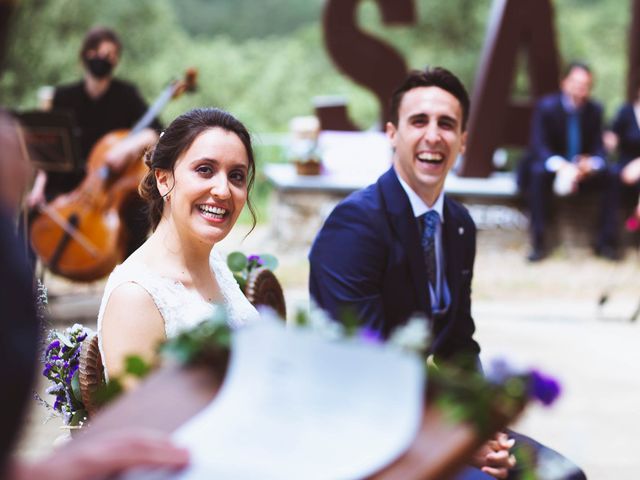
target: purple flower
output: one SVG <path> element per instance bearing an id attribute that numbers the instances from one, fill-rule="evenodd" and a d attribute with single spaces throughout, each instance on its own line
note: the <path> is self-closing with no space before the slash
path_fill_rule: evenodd
<path id="1" fill-rule="evenodd" d="M 533 398 L 537 399 L 545 405 L 547 406 L 552 404 L 557 399 L 560 394 L 560 385 L 553 377 L 546 376 L 538 371 L 532 370 L 529 376 L 529 395 Z"/>
<path id="2" fill-rule="evenodd" d="M 87 334 L 86 332 L 82 332 L 77 338 L 77 342 L 81 342 L 85 340 L 87 336 Z"/>
<path id="3" fill-rule="evenodd" d="M 263 261 L 259 255 L 250 255 L 247 260 L 248 260 L 249 263 L 255 262 L 258 266 L 262 266 L 264 262 Z"/>
<path id="4" fill-rule="evenodd" d="M 358 331 L 358 338 L 365 343 L 372 344 L 381 344 L 383 341 L 382 336 L 380 332 L 369 328 L 365 327 Z"/>
<path id="5" fill-rule="evenodd" d="M 44 376 L 48 376 L 52 369 L 53 365 L 47 362 L 45 365 L 45 367 L 42 373 Z"/>
<path id="6" fill-rule="evenodd" d="M 60 342 L 57 338 L 56 340 L 52 341 L 47 348 L 46 353 L 48 353 L 52 350 L 60 347 Z"/>

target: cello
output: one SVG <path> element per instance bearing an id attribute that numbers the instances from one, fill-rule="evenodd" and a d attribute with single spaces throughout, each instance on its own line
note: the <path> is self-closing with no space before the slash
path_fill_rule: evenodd
<path id="1" fill-rule="evenodd" d="M 40 207 L 40 214 L 33 222 L 31 228 L 31 244 L 44 265 L 55 274 L 77 281 L 93 281 L 105 276 L 124 260 L 126 250 L 127 232 L 121 217 L 123 206 L 133 194 L 137 195 L 137 188 L 148 169 L 141 160 L 128 163 L 119 173 L 112 172 L 105 161 L 105 155 L 116 143 L 147 128 L 166 104 L 183 93 L 195 90 L 197 71 L 189 69 L 182 80 L 171 83 L 161 94 L 131 130 L 117 130 L 104 135 L 92 148 L 87 163 L 87 173 L 81 184 L 74 190 L 58 197 L 49 204 Z"/>

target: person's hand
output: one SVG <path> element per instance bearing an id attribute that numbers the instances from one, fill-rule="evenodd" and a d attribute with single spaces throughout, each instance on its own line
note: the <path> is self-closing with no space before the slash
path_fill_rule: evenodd
<path id="1" fill-rule="evenodd" d="M 135 467 L 145 467 L 157 469 L 178 469 L 187 465 L 189 458 L 187 450 L 173 445 L 166 434 L 146 429 L 131 429 L 105 433 L 104 435 L 73 440 L 41 461 L 28 465 L 15 465 L 8 478 L 12 480 L 24 480 L 34 478 L 46 478 L 50 480 L 81 480 L 107 477 Z"/>
<path id="2" fill-rule="evenodd" d="M 47 174 L 42 170 L 38 170 L 35 178 L 34 183 L 30 192 L 27 196 L 25 201 L 28 208 L 32 209 L 38 206 L 46 204 L 45 192 L 45 188 L 47 181 Z"/>
<path id="3" fill-rule="evenodd" d="M 113 146 L 105 153 L 105 163 L 112 172 L 119 173 L 136 158 L 137 150 L 135 145 L 132 145 L 129 139 L 124 139 Z"/>
<path id="4" fill-rule="evenodd" d="M 594 172 L 594 167 L 593 162 L 590 156 L 586 155 L 579 155 L 577 163 L 577 167 L 578 171 L 577 180 L 579 182 L 586 178 Z"/>
<path id="5" fill-rule="evenodd" d="M 493 438 L 485 443 L 474 455 L 472 461 L 473 466 L 477 467 L 487 474 L 499 479 L 506 479 L 509 471 L 516 465 L 516 458 L 510 453 L 510 449 L 514 446 L 516 440 L 510 439 L 504 432 L 498 432 Z"/>
<path id="6" fill-rule="evenodd" d="M 128 165 L 140 159 L 144 154 L 145 150 L 153 145 L 158 140 L 158 134 L 149 127 L 135 134 L 128 136 L 111 147 L 107 152 L 105 156 L 105 162 L 112 172 L 119 173 Z"/>
<path id="7" fill-rule="evenodd" d="M 615 151 L 618 145 L 619 141 L 617 134 L 612 131 L 608 130 L 603 133 L 602 139 L 603 137 L 603 143 L 607 152 L 611 153 Z"/>
<path id="8" fill-rule="evenodd" d="M 640 157 L 638 157 L 629 162 L 621 171 L 621 178 L 624 183 L 628 185 L 633 185 L 640 181 Z"/>
<path id="9" fill-rule="evenodd" d="M 45 195 L 43 190 L 34 188 L 26 197 L 26 204 L 29 209 L 33 209 L 42 205 L 46 203 Z"/>
<path id="10" fill-rule="evenodd" d="M 559 196 L 565 196 L 570 195 L 576 192 L 580 176 L 580 172 L 577 166 L 570 162 L 564 162 L 556 173 L 556 176 L 554 180 L 553 187 L 554 192 Z"/>

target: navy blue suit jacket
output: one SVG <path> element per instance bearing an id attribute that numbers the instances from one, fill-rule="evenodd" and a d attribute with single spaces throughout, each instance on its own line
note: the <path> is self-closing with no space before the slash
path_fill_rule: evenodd
<path id="1" fill-rule="evenodd" d="M 566 156 L 567 146 L 567 112 L 563 105 L 561 92 L 541 98 L 537 103 L 532 117 L 530 147 L 533 154 L 533 161 L 544 161 L 554 155 Z M 582 108 L 581 117 L 581 146 L 580 153 L 606 158 L 602 139 L 603 113 L 602 106 L 593 100 L 588 100 Z"/>
<path id="2" fill-rule="evenodd" d="M 318 305 L 337 318 L 344 306 L 354 310 L 364 325 L 387 336 L 396 327 L 404 324 L 413 313 L 420 312 L 430 316 L 430 305 L 425 264 L 420 238 L 418 223 L 414 216 L 408 197 L 400 184 L 394 170 L 390 169 L 378 179 L 377 183 L 354 193 L 339 204 L 330 215 L 315 240 L 309 255 L 310 265 L 310 294 Z M 458 354 L 468 354 L 476 362 L 480 347 L 472 338 L 475 328 L 471 313 L 471 285 L 475 255 L 475 225 L 465 208 L 445 196 L 443 232 L 447 279 L 451 294 L 451 305 L 447 314 L 434 325 L 434 337 L 430 352 L 446 359 Z"/>

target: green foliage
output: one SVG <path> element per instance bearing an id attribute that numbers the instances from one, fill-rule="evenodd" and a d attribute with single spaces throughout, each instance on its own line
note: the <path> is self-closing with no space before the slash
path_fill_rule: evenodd
<path id="1" fill-rule="evenodd" d="M 245 254 L 235 251 L 237 252 L 231 252 L 227 257 L 227 264 L 242 291 L 245 290 L 250 273 L 257 268 L 263 267 L 272 271 L 276 269 L 278 265 L 278 261 L 276 257 L 270 254 L 250 255 L 248 258 Z"/>
<path id="2" fill-rule="evenodd" d="M 481 373 L 459 368 L 450 364 L 442 364 L 437 367 L 428 364 L 428 388 L 434 391 L 430 394 L 440 409 L 452 423 L 470 423 L 483 436 L 489 436 L 496 428 L 495 422 L 501 419 L 512 419 L 523 409 L 529 399 L 526 388 L 527 376 L 512 376 L 501 383 L 491 383 Z"/>
<path id="3" fill-rule="evenodd" d="M 285 35 L 303 25 L 315 21 L 318 17 L 324 0 L 306 0 L 302 1 L 278 0 L 173 0 L 177 16 L 186 30 L 194 36 L 211 37 L 218 35 L 224 35 L 240 41 L 249 38 L 263 38 L 270 35 Z"/>
<path id="4" fill-rule="evenodd" d="M 356 85 L 337 71 L 325 52 L 320 24 L 322 0 L 156 0 L 93 2 L 86 0 L 22 0 L 14 20 L 6 67 L 0 83 L 0 93 L 6 106 L 18 108 L 35 108 L 37 87 L 73 81 L 82 75 L 77 54 L 85 30 L 96 23 L 111 26 L 122 34 L 125 50 L 117 74 L 136 82 L 150 102 L 171 79 L 180 76 L 190 65 L 200 70 L 199 92 L 171 103 L 163 115 L 165 123 L 192 106 L 213 105 L 228 109 L 245 121 L 253 131 L 284 131 L 292 116 L 312 113 L 312 98 L 317 95 L 338 94 L 348 98 L 350 114 L 364 128 L 374 123 L 378 115 L 378 105 L 370 92 Z M 491 0 L 416 0 L 417 24 L 409 26 L 386 26 L 382 22 L 379 8 L 374 0 L 363 0 L 357 14 L 358 27 L 389 43 L 406 58 L 409 67 L 442 64 L 457 72 L 469 88 L 473 86 L 491 6 Z M 595 95 L 605 102 L 610 115 L 625 96 L 627 33 L 631 2 L 557 0 L 555 25 L 562 59 L 582 58 L 594 64 L 596 75 Z M 526 95 L 527 85 L 520 74 L 515 91 Z"/>
<path id="5" fill-rule="evenodd" d="M 218 307 L 212 316 L 191 329 L 182 332 L 177 336 L 169 339 L 160 346 L 160 353 L 164 356 L 172 359 L 182 365 L 188 365 L 204 363 L 217 369 L 222 375 L 226 369 L 231 345 L 231 331 L 226 322 L 226 313 L 224 309 Z"/>
<path id="6" fill-rule="evenodd" d="M 35 108 L 38 87 L 75 81 L 83 75 L 77 53 L 85 31 L 94 24 L 109 25 L 121 33 L 124 46 L 122 61 L 115 74 L 136 83 L 149 103 L 156 98 L 170 80 L 182 76 L 186 68 L 195 67 L 199 72 L 198 91 L 171 102 L 161 116 L 164 125 L 191 107 L 217 106 L 228 110 L 241 119 L 252 132 L 286 132 L 292 116 L 313 114 L 313 98 L 322 95 L 340 95 L 346 99 L 350 116 L 362 129 L 371 128 L 379 117 L 377 100 L 369 91 L 357 85 L 337 70 L 325 51 L 321 23 L 321 8 L 326 0 L 153 0 L 97 2 L 86 0 L 22 0 L 15 15 L 5 66 L 0 82 L 0 97 L 4 106 L 16 109 Z M 404 57 L 410 69 L 442 64 L 456 72 L 471 92 L 484 45 L 492 0 L 415 0 L 417 19 L 415 26 L 388 26 L 383 23 L 379 7 L 374 0 L 361 0 L 357 13 L 357 27 L 388 43 Z M 626 89 L 628 32 L 632 2 L 615 0 L 554 0 L 555 27 L 562 64 L 577 57 L 592 63 L 595 74 L 595 97 L 603 102 L 609 119 L 624 99 Z M 282 145 L 261 139 L 255 134 L 258 171 L 253 198 L 260 221 L 268 215 L 266 199 L 271 191 L 261 172 L 265 162 L 285 161 Z M 527 97 L 530 89 L 524 71 L 526 57 L 521 54 L 518 61 L 519 71 L 512 89 L 515 95 Z M 248 223 L 251 219 L 245 210 L 239 221 Z"/>
<path id="7" fill-rule="evenodd" d="M 233 252 L 228 255 L 227 260 L 227 264 L 232 272 L 239 272 L 243 270 L 247 267 L 248 263 L 248 259 L 243 253 L 239 252 Z"/>

